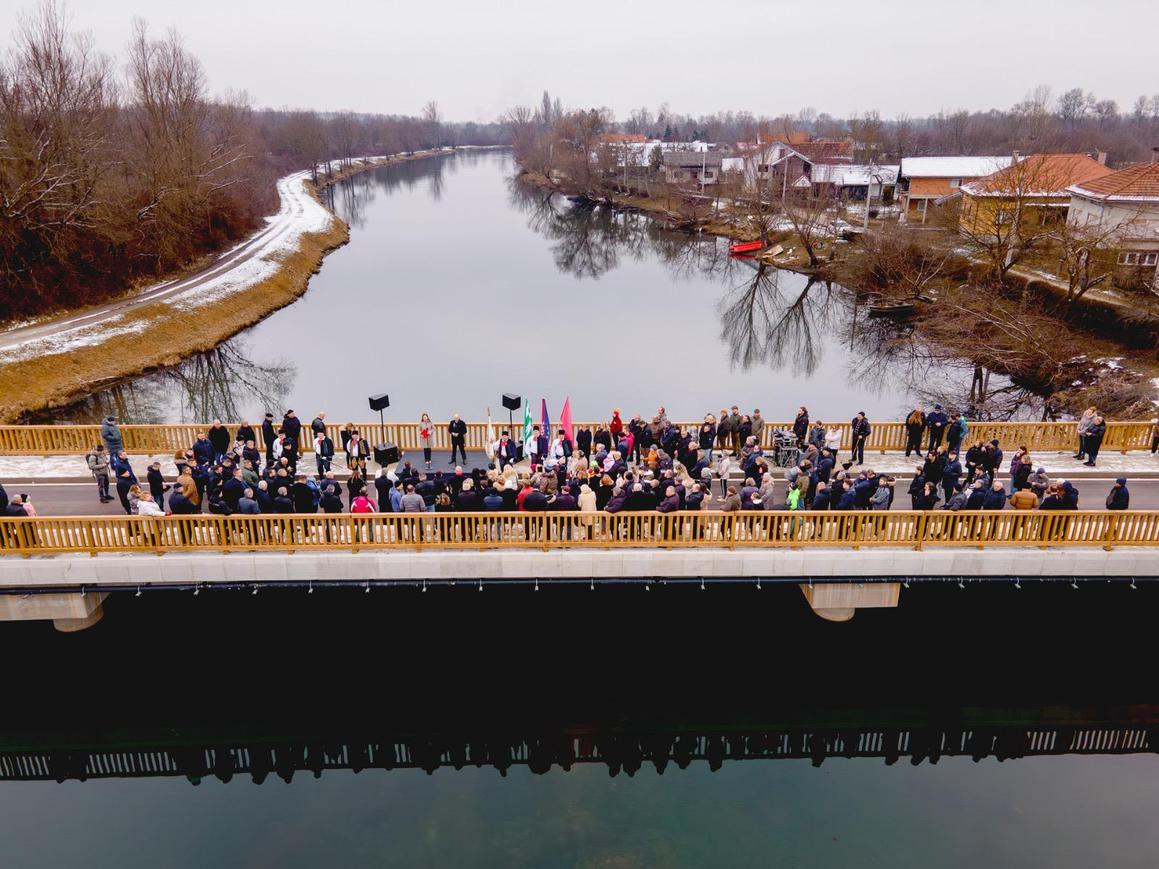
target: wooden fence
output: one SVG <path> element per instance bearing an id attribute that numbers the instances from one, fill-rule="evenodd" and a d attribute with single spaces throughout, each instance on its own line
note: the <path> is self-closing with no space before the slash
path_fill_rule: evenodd
<path id="1" fill-rule="evenodd" d="M 100 425 L 7 425 L 0 427 L 0 454 L 19 455 L 82 455 L 100 441 Z M 966 444 L 997 439 L 1005 451 L 1025 445 L 1031 452 L 1075 449 L 1077 445 L 1077 422 L 970 422 Z M 208 430 L 206 424 L 120 425 L 125 450 L 135 454 L 166 454 L 190 448 L 199 433 Z M 419 450 L 419 423 L 359 423 L 354 426 L 372 444 L 392 443 L 404 450 Z M 1146 421 L 1108 423 L 1102 450 L 1123 452 L 1150 448 L 1152 424 Z M 879 451 L 904 450 L 906 442 L 905 422 L 875 422 L 866 449 Z M 488 442 L 487 423 L 467 423 L 467 449 L 482 450 Z M 450 450 L 450 439 L 446 424 L 441 422 L 432 429 L 435 450 Z M 774 431 L 791 429 L 792 423 L 766 421 L 762 433 L 763 446 L 771 447 Z M 300 439 L 300 450 L 304 452 L 312 451 L 312 433 L 306 421 Z M 850 422 L 838 423 L 842 433 L 841 448 L 847 450 L 851 445 Z M 327 429 L 338 450 L 342 449 L 341 426 L 331 424 Z M 680 422 L 675 424 L 695 434 L 701 422 Z M 576 429 L 590 428 L 594 433 L 597 423 L 575 423 Z M 254 425 L 259 448 L 264 449 L 259 425 Z M 496 421 L 493 430 L 496 437 L 506 427 Z M 239 424 L 229 423 L 230 434 L 236 433 Z M 515 436 L 521 432 L 521 423 L 517 422 Z"/>
<path id="2" fill-rule="evenodd" d="M 124 552 L 161 553 L 198 550 L 265 551 L 395 549 L 601 549 L 625 547 L 712 548 L 931 547 L 1074 547 L 1153 546 L 1159 544 L 1159 511 L 1001 511 L 807 512 L 769 511 L 739 512 L 521 513 L 322 514 L 231 516 L 0 518 L 0 555 L 75 552 Z"/>

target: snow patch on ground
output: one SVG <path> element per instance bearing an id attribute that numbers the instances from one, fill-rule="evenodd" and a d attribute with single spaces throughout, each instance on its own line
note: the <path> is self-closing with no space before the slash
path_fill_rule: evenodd
<path id="1" fill-rule="evenodd" d="M 143 304 L 164 304 L 178 311 L 220 302 L 257 284 L 273 275 L 284 258 L 298 249 L 303 235 L 325 231 L 335 218 L 311 195 L 305 185 L 311 173 L 299 172 L 280 179 L 277 185 L 280 201 L 278 213 L 266 218 L 266 227 L 219 256 L 219 262 L 246 249 L 243 255 L 249 257 L 235 264 L 226 264 L 218 274 L 207 277 L 204 272 L 179 281 L 166 281 L 147 289 L 144 293 L 166 288 L 171 290 L 157 300 L 143 300 Z M 48 337 L 39 336 L 0 352 L 0 363 L 67 352 L 83 347 L 99 344 L 109 338 L 143 330 L 148 322 L 138 322 L 117 326 L 131 314 L 131 310 L 100 321 L 63 329 Z"/>

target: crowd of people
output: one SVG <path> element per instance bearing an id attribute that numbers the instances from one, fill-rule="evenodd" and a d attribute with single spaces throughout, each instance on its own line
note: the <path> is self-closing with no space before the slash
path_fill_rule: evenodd
<path id="1" fill-rule="evenodd" d="M 372 447 L 353 424 L 341 427 L 339 438 L 348 473 L 340 482 L 332 466 L 337 452 L 322 412 L 308 424 L 315 468 L 302 467 L 303 422 L 289 409 L 279 422 L 268 412 L 258 430 L 244 422 L 234 432 L 217 420 L 175 455 L 176 481 L 168 482 L 155 461 L 141 481 L 130 463 L 116 419 L 109 416 L 102 425 L 102 440 L 85 456 L 103 504 L 118 499 L 127 515 L 258 514 L 520 511 L 565 511 L 796 510 L 889 510 L 895 502 L 897 478 L 864 466 L 864 451 L 873 427 L 864 412 L 851 419 L 849 453 L 842 455 L 842 428 L 811 419 L 807 408 L 800 407 L 790 431 L 780 433 L 776 447 L 766 453 L 765 421 L 759 409 L 745 415 L 735 406 L 706 416 L 695 430 L 673 424 L 662 406 L 648 421 L 637 415 L 626 421 L 616 409 L 607 423 L 576 429 L 571 435 L 535 426 L 525 444 L 503 430 L 483 466 L 466 468 L 467 425 L 457 414 L 445 425 L 453 451 L 447 471 L 433 469 L 434 424 L 426 413 L 420 422 L 421 467 L 407 460 L 368 476 Z M 1079 491 L 1068 479 L 1053 481 L 1022 446 L 1007 463 L 999 441 L 971 440 L 968 420 L 937 405 L 927 414 L 919 406 L 906 418 L 906 456 L 920 456 L 907 490 L 913 510 L 1079 509 Z M 1094 466 L 1106 424 L 1092 407 L 1081 423 L 1077 457 Z M 1125 478 L 1120 478 L 1105 499 L 1107 509 L 1128 509 L 1131 500 Z M 1154 423 L 1153 447 L 1159 447 L 1159 422 Z M 17 515 L 14 498 L 8 515 Z"/>

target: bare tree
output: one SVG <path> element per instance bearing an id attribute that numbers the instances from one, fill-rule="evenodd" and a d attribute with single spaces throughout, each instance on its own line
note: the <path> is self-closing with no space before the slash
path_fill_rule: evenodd
<path id="1" fill-rule="evenodd" d="M 877 231 L 863 235 L 860 254 L 854 262 L 855 281 L 857 288 L 870 290 L 887 297 L 910 299 L 916 298 L 961 264 L 949 249 L 930 245 L 926 239 L 918 240 L 908 227 L 894 223 L 886 223 Z"/>
<path id="2" fill-rule="evenodd" d="M 824 239 L 832 235 L 834 199 L 831 195 L 810 185 L 806 187 L 792 187 L 786 199 L 783 216 L 792 227 L 806 254 L 809 267 L 816 267 L 820 262 L 819 250 Z"/>

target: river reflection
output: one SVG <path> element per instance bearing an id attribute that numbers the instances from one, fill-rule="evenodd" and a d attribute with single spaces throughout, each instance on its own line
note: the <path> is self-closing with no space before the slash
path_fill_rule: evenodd
<path id="1" fill-rule="evenodd" d="M 898 610 L 863 612 L 844 625 L 812 616 L 796 587 L 610 589 L 474 590 L 469 584 L 427 592 L 267 589 L 261 595 L 225 590 L 112 595 L 99 625 L 72 636 L 35 623 L 0 625 L 0 655 L 12 662 L 0 732 L 0 826 L 6 866 L 250 866 L 724 867 L 875 865 L 894 867 L 1151 867 L 1159 842 L 1151 816 L 1159 794 L 1159 706 L 1147 671 L 1151 588 L 991 583 L 907 588 Z M 100 679 L 78 667 L 77 661 L 101 662 Z M 1073 636 L 1083 636 L 1083 655 L 1073 655 Z"/>
<path id="2" fill-rule="evenodd" d="M 295 363 L 283 359 L 259 362 L 250 357 L 247 342 L 242 338 L 233 338 L 204 353 L 193 356 L 175 365 L 93 394 L 87 399 L 65 408 L 29 416 L 29 422 L 56 421 L 96 423 L 111 414 L 124 422 L 144 424 L 180 421 L 247 420 L 247 408 L 255 407 L 283 408 L 293 388 L 296 372 Z"/>
<path id="3" fill-rule="evenodd" d="M 403 163 L 355 176 L 327 189 L 328 202 L 352 227 L 352 243 L 330 255 L 305 296 L 244 333 L 243 357 L 276 374 L 283 400 L 311 415 L 324 408 L 332 419 L 364 419 L 367 395 L 387 391 L 394 419 L 416 418 L 425 411 L 442 420 L 456 412 L 475 420 L 498 408 L 500 392 L 512 391 L 555 408 L 570 396 L 574 418 L 602 418 L 615 406 L 646 414 L 661 403 L 676 417 L 694 419 L 725 404 L 761 408 L 767 419 L 791 418 L 801 403 L 817 418 L 847 418 L 862 409 L 875 419 L 899 418 L 916 401 L 970 407 L 974 366 L 926 345 L 903 322 L 871 317 L 855 295 L 842 287 L 730 256 L 724 239 L 672 230 L 642 214 L 551 194 L 515 179 L 512 159 L 505 153 L 472 151 Z M 207 410 L 236 410 L 238 417 L 260 418 L 264 410 L 285 410 L 269 389 L 243 384 L 233 403 L 182 376 L 173 393 L 153 374 L 143 400 L 130 401 L 121 387 L 86 403 L 96 409 L 123 407 L 121 418 L 133 421 L 204 419 Z M 971 403 L 981 417 L 1022 413 L 1026 396 L 998 377 Z"/>

